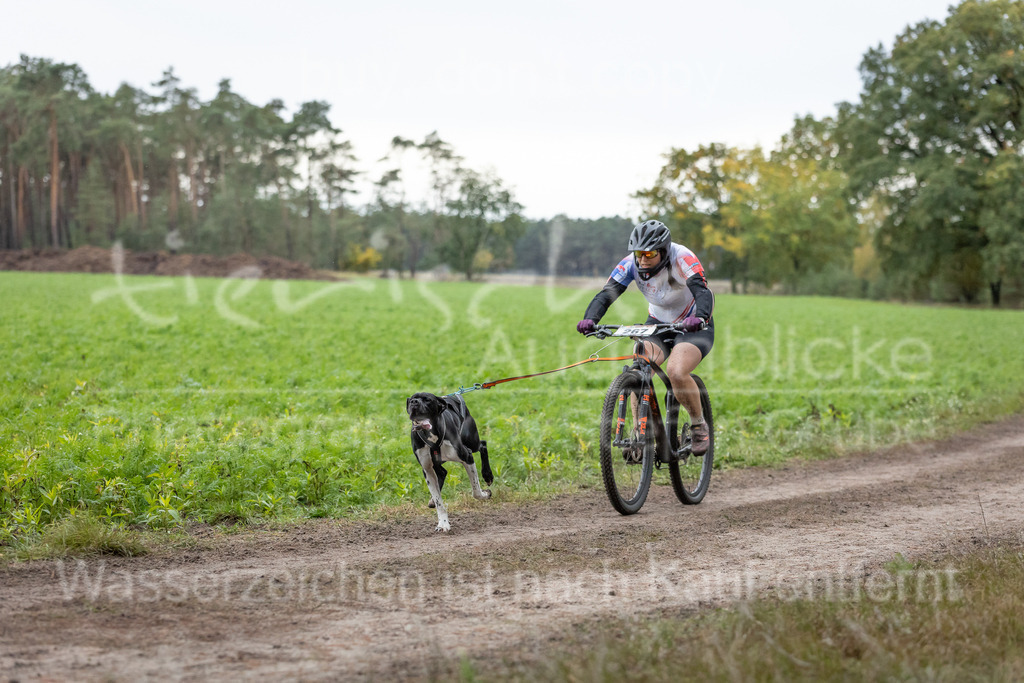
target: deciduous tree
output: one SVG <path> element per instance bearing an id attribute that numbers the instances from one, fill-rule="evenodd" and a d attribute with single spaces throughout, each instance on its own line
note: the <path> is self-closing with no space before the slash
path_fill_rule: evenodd
<path id="1" fill-rule="evenodd" d="M 968 0 L 953 9 L 945 22 L 926 21 L 907 28 L 896 40 L 891 51 L 880 46 L 868 52 L 861 65 L 863 88 L 859 103 L 842 105 L 839 122 L 850 144 L 849 171 L 859 198 L 874 194 L 887 204 L 888 216 L 879 234 L 878 248 L 889 276 L 903 279 L 909 291 L 921 291 L 937 281 L 955 286 L 964 300 L 973 301 L 987 280 L 997 304 L 1002 281 L 1008 277 L 1020 278 L 1024 269 L 1024 236 L 1016 203 L 1024 180 L 1022 114 L 1024 107 L 1024 4 L 1018 0 Z"/>
<path id="2" fill-rule="evenodd" d="M 457 189 L 454 197 L 447 202 L 446 238 L 440 251 L 451 266 L 465 275 L 467 280 L 471 280 L 477 267 L 482 250 L 487 249 L 492 253 L 499 250 L 510 249 L 523 230 L 522 220 L 519 214 L 522 207 L 497 177 L 491 174 L 483 174 L 470 170 L 462 169 L 457 176 Z"/>

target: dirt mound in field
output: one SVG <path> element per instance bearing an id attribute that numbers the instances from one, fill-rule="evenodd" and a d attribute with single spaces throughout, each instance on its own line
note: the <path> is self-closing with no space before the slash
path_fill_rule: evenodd
<path id="1" fill-rule="evenodd" d="M 335 279 L 331 273 L 312 269 L 305 264 L 271 256 L 258 257 L 246 254 L 236 254 L 228 256 L 216 256 L 204 254 L 173 254 L 167 251 L 147 252 L 134 252 L 130 250 L 113 250 L 90 246 L 84 246 L 71 250 L 49 249 L 0 250 L 0 270 L 10 270 L 44 272 L 73 272 L 106 273 L 121 272 L 132 275 L 191 276 L 201 277 L 252 276 L 258 272 L 259 277 L 267 279 L 287 279 L 330 280 Z"/>

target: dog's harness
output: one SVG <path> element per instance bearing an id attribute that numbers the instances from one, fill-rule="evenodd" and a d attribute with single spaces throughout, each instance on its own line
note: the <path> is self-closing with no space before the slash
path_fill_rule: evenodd
<path id="1" fill-rule="evenodd" d="M 446 425 L 446 421 L 444 415 L 444 410 L 439 416 L 439 423 L 436 428 L 437 432 L 437 440 L 433 442 L 426 436 L 418 435 L 425 446 L 429 447 L 433 459 L 440 458 L 440 448 L 444 441 L 447 430 Z"/>
<path id="2" fill-rule="evenodd" d="M 440 448 L 444 441 L 444 437 L 446 432 L 445 420 L 442 412 L 440 419 L 441 423 L 438 437 L 436 443 L 429 442 L 429 439 L 426 440 L 430 448 L 432 459 L 440 458 Z"/>
<path id="3" fill-rule="evenodd" d="M 446 409 L 438 415 L 440 424 L 436 425 L 438 433 L 436 442 L 432 442 L 425 436 L 420 437 L 429 448 L 433 459 L 440 458 L 440 450 L 441 446 L 444 442 L 447 431 L 447 421 L 444 414 L 447 410 L 452 410 L 451 406 L 447 406 Z M 460 415 L 464 420 L 465 407 L 465 403 L 460 399 L 458 400 L 461 405 Z M 456 395 L 452 394 L 441 398 L 446 398 Z"/>

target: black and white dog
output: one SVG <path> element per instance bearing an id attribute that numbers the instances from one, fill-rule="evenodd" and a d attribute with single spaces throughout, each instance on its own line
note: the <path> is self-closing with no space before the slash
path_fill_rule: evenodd
<path id="1" fill-rule="evenodd" d="M 481 488 L 472 453 L 479 452 L 481 460 L 481 473 L 488 486 L 492 483 L 493 477 L 489 464 L 486 442 L 480 439 L 477 426 L 461 396 L 439 397 L 429 393 L 417 393 L 407 399 L 406 409 L 412 424 L 411 438 L 413 451 L 422 467 L 431 497 L 431 506 L 436 507 L 438 518 L 437 531 L 449 531 L 451 526 L 440 494 L 447 474 L 442 462 L 458 462 L 464 465 L 470 481 L 474 497 L 482 500 L 490 498 L 491 492 Z"/>

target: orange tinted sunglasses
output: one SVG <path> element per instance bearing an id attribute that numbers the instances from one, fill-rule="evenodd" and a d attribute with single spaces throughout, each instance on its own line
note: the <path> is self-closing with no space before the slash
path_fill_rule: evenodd
<path id="1" fill-rule="evenodd" d="M 637 259 L 644 258 L 653 259 L 660 253 L 656 250 L 653 251 L 634 251 L 634 254 Z"/>

